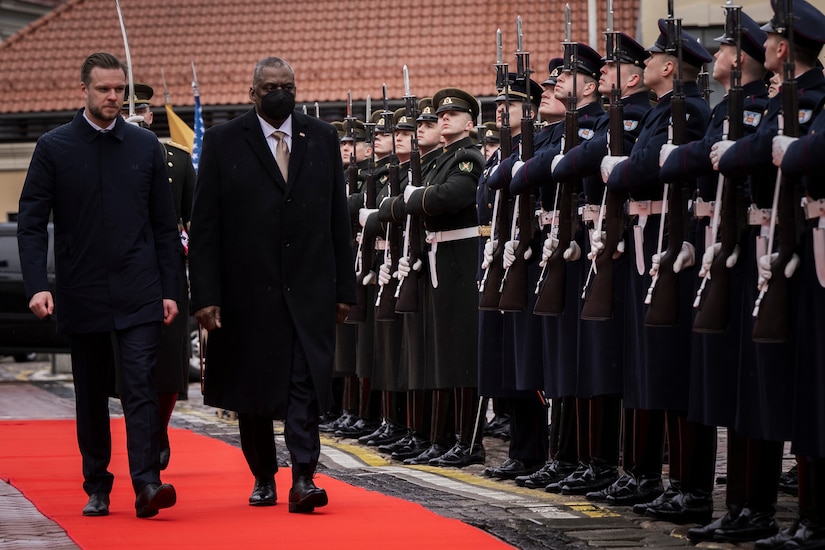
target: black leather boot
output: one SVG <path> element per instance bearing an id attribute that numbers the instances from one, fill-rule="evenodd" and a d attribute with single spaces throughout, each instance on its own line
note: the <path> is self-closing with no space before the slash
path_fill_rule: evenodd
<path id="1" fill-rule="evenodd" d="M 328 497 L 325 490 L 316 486 L 313 481 L 315 470 L 315 464 L 293 464 L 293 484 L 289 494 L 289 513 L 309 513 L 313 512 L 315 508 L 328 505 Z"/>

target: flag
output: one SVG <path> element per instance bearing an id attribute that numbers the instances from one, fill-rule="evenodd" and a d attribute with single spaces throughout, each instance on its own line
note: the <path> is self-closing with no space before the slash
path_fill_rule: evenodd
<path id="1" fill-rule="evenodd" d="M 203 135 L 205 131 L 199 94 L 196 82 L 193 86 L 195 94 L 194 97 L 194 132 L 192 148 L 192 161 L 196 172 L 197 172 L 201 150 Z"/>
<path id="2" fill-rule="evenodd" d="M 167 102 L 165 106 L 170 134 L 171 141 L 187 147 L 191 151 L 193 150 L 194 134 L 193 130 L 174 112 L 171 104 Z"/>

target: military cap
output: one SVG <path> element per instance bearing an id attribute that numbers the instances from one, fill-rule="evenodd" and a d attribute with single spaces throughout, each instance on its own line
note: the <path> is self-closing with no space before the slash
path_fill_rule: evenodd
<path id="1" fill-rule="evenodd" d="M 339 140 L 343 140 L 345 136 L 344 125 L 344 123 L 340 121 L 335 121 L 331 123 L 336 129 L 338 133 Z"/>
<path id="2" fill-rule="evenodd" d="M 484 129 L 483 142 L 486 143 L 500 143 L 500 131 L 495 122 L 487 122 L 483 124 Z"/>
<path id="3" fill-rule="evenodd" d="M 466 112 L 470 114 L 472 119 L 477 118 L 479 107 L 476 98 L 467 92 L 456 88 L 445 88 L 436 92 L 433 96 L 433 103 L 436 107 L 436 113 L 441 113 L 447 111 L 453 111 Z"/>
<path id="4" fill-rule="evenodd" d="M 600 70 L 604 63 L 601 56 L 592 48 L 586 44 L 578 42 L 576 50 L 576 63 L 578 74 L 584 74 L 596 80 L 600 79 Z"/>
<path id="5" fill-rule="evenodd" d="M 804 0 L 789 0 L 791 4 L 791 9 L 793 21 L 792 29 L 795 44 L 818 54 L 825 42 L 825 15 L 816 8 Z M 776 11 L 781 8 L 777 4 L 777 0 L 771 0 L 771 7 L 774 13 L 773 18 L 760 28 L 765 32 L 786 35 L 787 27 L 783 21 L 784 15 Z"/>
<path id="6" fill-rule="evenodd" d="M 618 41 L 616 45 L 617 50 L 613 53 L 618 57 L 618 62 L 633 65 L 639 67 L 644 67 L 644 61 L 651 55 L 644 47 L 631 37 L 624 33 L 618 33 Z M 603 62 L 608 62 L 607 58 L 602 58 Z"/>
<path id="7" fill-rule="evenodd" d="M 703 64 L 712 61 L 712 57 L 708 51 L 691 35 L 686 31 L 682 29 L 682 60 L 687 63 L 697 68 L 701 68 Z M 668 38 L 667 35 L 667 20 L 661 17 L 658 21 L 660 33 L 654 45 L 648 48 L 647 51 L 653 53 L 667 53 Z"/>
<path id="8" fill-rule="evenodd" d="M 563 69 L 564 61 L 562 58 L 558 57 L 550 60 L 548 64 L 548 70 L 549 76 L 545 81 L 541 83 L 544 86 L 555 86 L 557 81 L 558 76 L 560 75 Z"/>
<path id="9" fill-rule="evenodd" d="M 417 126 L 416 120 L 406 115 L 406 108 L 398 108 L 394 113 L 393 119 L 395 124 L 396 129 L 400 130 L 415 131 Z"/>
<path id="10" fill-rule="evenodd" d="M 417 122 L 430 121 L 437 122 L 437 115 L 434 107 L 432 98 L 427 98 L 423 98 L 419 101 L 418 105 L 419 115 L 416 120 Z"/>
<path id="11" fill-rule="evenodd" d="M 386 120 L 384 116 L 384 112 L 381 108 L 376 110 L 374 110 L 371 116 L 371 121 L 375 126 L 375 132 L 379 133 L 383 133 L 389 131 L 389 127 Z"/>
<path id="12" fill-rule="evenodd" d="M 150 105 L 151 101 L 150 101 L 154 94 L 154 91 L 152 87 L 146 84 L 138 83 L 134 83 L 134 104 L 136 109 L 142 108 Z M 123 103 L 123 108 L 129 108 L 128 86 L 127 85 L 126 96 Z"/>
<path id="13" fill-rule="evenodd" d="M 366 129 L 365 125 L 361 120 L 353 119 L 351 123 L 352 125 L 352 135 L 355 141 L 366 141 Z M 341 141 L 347 142 L 353 140 L 350 136 L 349 125 L 350 121 L 345 119 L 342 123 L 343 136 L 341 137 Z"/>
<path id="14" fill-rule="evenodd" d="M 767 35 L 753 19 L 742 11 L 740 20 L 741 28 L 741 49 L 750 56 L 759 62 L 764 64 L 765 58 L 765 52 L 764 45 Z M 736 45 L 735 36 L 727 34 L 728 29 L 725 29 L 725 33 L 714 40 L 723 44 Z"/>
<path id="15" fill-rule="evenodd" d="M 528 99 L 527 81 L 529 84 L 529 100 L 533 105 L 538 106 L 541 100 L 541 95 L 543 91 L 540 85 L 531 79 L 527 80 L 517 78 L 516 73 L 508 73 L 506 86 L 510 101 L 518 101 L 522 102 Z M 494 101 L 505 101 L 505 91 L 503 87 L 502 89 L 498 90 L 498 95 Z"/>

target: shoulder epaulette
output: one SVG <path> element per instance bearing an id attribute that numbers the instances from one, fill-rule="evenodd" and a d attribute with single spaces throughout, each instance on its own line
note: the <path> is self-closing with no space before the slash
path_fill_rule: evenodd
<path id="1" fill-rule="evenodd" d="M 191 154 L 191 150 L 186 146 L 170 140 L 170 141 L 166 142 L 166 145 L 183 151 L 187 153 L 187 154 Z"/>

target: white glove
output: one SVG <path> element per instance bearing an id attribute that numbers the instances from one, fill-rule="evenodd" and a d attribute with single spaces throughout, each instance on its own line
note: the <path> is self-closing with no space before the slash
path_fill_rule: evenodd
<path id="1" fill-rule="evenodd" d="M 667 159 L 670 155 L 678 146 L 670 143 L 666 143 L 661 146 L 659 157 L 659 166 L 662 167 L 665 163 Z"/>
<path id="2" fill-rule="evenodd" d="M 126 118 L 125 119 L 126 123 L 132 124 L 136 126 L 140 126 L 139 123 L 144 122 L 145 118 L 141 115 L 133 115 Z"/>
<path id="3" fill-rule="evenodd" d="M 553 171 L 554 172 L 557 166 L 561 161 L 564 157 L 564 154 L 561 154 L 561 153 L 556 155 L 553 159 L 551 163 L 551 175 Z"/>
<path id="4" fill-rule="evenodd" d="M 379 285 L 383 286 L 388 285 L 392 277 L 390 271 L 390 263 L 385 262 L 380 265 L 378 276 Z"/>
<path id="5" fill-rule="evenodd" d="M 570 262 L 578 261 L 581 257 L 581 249 L 576 241 L 570 241 L 568 248 L 564 251 L 563 256 L 564 260 Z"/>
<path id="6" fill-rule="evenodd" d="M 659 266 L 660 262 L 660 254 L 657 253 L 653 255 L 651 259 L 652 263 L 651 268 L 649 271 L 650 276 L 655 279 L 658 275 Z"/>
<path id="7" fill-rule="evenodd" d="M 376 280 L 376 275 L 374 271 L 370 270 L 364 277 L 362 280 L 362 285 L 364 286 L 368 286 L 374 284 Z"/>
<path id="8" fill-rule="evenodd" d="M 404 200 L 406 204 L 409 200 L 410 196 L 417 190 L 422 188 L 421 186 L 407 185 L 404 190 Z"/>
<path id="9" fill-rule="evenodd" d="M 721 252 L 721 243 L 717 243 L 706 249 L 703 255 L 702 262 L 699 272 L 699 277 L 705 277 L 710 270 L 710 269 L 715 257 Z M 736 264 L 740 253 L 740 249 L 738 245 L 736 245 L 730 256 L 726 259 L 725 264 L 728 269 L 732 269 Z"/>
<path id="10" fill-rule="evenodd" d="M 681 248 L 673 264 L 673 269 L 674 273 L 679 273 L 683 268 L 692 267 L 695 263 L 695 248 L 693 244 L 686 241 L 683 241 Z"/>
<path id="11" fill-rule="evenodd" d="M 587 258 L 592 261 L 603 251 L 605 244 L 604 246 L 603 240 L 606 236 L 602 230 L 594 229 L 590 234 L 590 245 L 591 251 L 587 254 Z"/>
<path id="12" fill-rule="evenodd" d="M 736 245 L 730 256 L 726 260 L 726 268 L 732 269 L 736 265 L 739 256 L 741 252 L 739 245 Z"/>
<path id="13" fill-rule="evenodd" d="M 515 177 L 515 176 L 520 169 L 524 166 L 525 162 L 521 160 L 518 160 L 514 162 L 513 163 L 511 171 L 511 177 Z"/>
<path id="14" fill-rule="evenodd" d="M 628 158 L 627 156 L 614 156 L 608 155 L 602 158 L 600 168 L 601 166 L 601 173 L 603 182 L 606 184 L 615 166 Z"/>
<path id="15" fill-rule="evenodd" d="M 493 259 L 493 255 L 497 247 L 497 240 L 489 239 L 485 245 L 483 255 L 483 259 L 481 267 L 483 269 L 487 269 L 492 263 Z"/>
<path id="16" fill-rule="evenodd" d="M 614 260 L 619 258 L 625 251 L 625 246 L 626 248 L 625 242 L 624 240 L 620 240 L 617 245 L 616 250 L 613 254 L 612 257 Z"/>
<path id="17" fill-rule="evenodd" d="M 542 251 L 542 259 L 539 266 L 544 267 L 549 259 L 558 247 L 559 242 L 557 238 L 548 235 L 545 240 L 543 244 Z"/>
<path id="18" fill-rule="evenodd" d="M 780 167 L 786 151 L 789 145 L 799 138 L 782 135 L 775 135 L 772 140 L 772 158 L 774 166 Z"/>
<path id="19" fill-rule="evenodd" d="M 765 284 L 770 280 L 772 275 L 771 270 L 771 263 L 778 257 L 778 253 L 771 253 L 773 254 L 761 256 L 758 261 L 758 271 L 759 275 L 758 286 L 761 291 Z M 791 258 L 784 268 L 784 274 L 786 278 L 791 278 L 798 267 L 800 262 L 800 258 L 797 254 L 793 254 Z"/>
<path id="20" fill-rule="evenodd" d="M 397 275 L 397 279 L 408 277 L 411 271 L 420 271 L 423 265 L 421 259 L 417 259 L 415 263 L 411 267 L 409 257 L 403 257 L 399 259 Z"/>
<path id="21" fill-rule="evenodd" d="M 520 241 L 514 240 L 510 240 L 505 242 L 503 253 L 503 265 L 505 269 L 509 268 L 515 261 L 516 258 L 515 253 L 515 249 L 518 245 Z"/>
<path id="22" fill-rule="evenodd" d="M 718 171 L 719 163 L 720 159 L 724 156 L 725 153 L 735 142 L 731 140 L 720 140 L 713 145 L 709 156 L 714 169 Z"/>
<path id="23" fill-rule="evenodd" d="M 365 227 L 368 219 L 371 214 L 378 212 L 378 209 L 359 208 L 359 223 L 361 227 Z"/>

